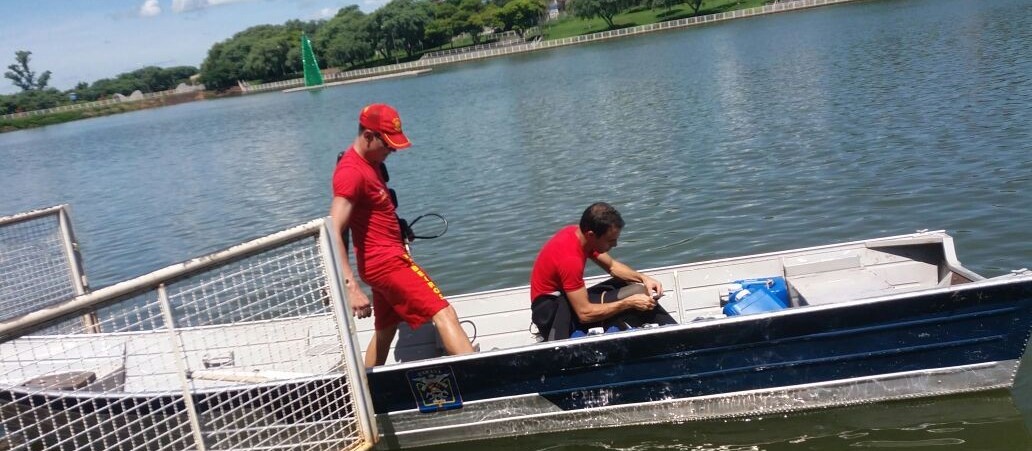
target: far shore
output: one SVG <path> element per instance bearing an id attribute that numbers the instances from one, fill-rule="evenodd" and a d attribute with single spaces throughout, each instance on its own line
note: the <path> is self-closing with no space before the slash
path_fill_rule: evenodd
<path id="1" fill-rule="evenodd" d="M 384 78 L 388 74 L 410 71 L 423 71 L 433 66 L 466 62 L 486 58 L 540 50 L 561 46 L 578 44 L 680 28 L 694 25 L 836 4 L 859 0 L 797 0 L 751 8 L 747 6 L 718 13 L 647 24 L 580 35 L 570 38 L 552 39 L 530 44 L 517 44 L 507 49 L 486 51 L 473 51 L 451 56 L 381 66 L 369 69 L 354 70 L 340 73 L 337 78 L 348 80 L 329 84 L 345 84 L 372 79 Z M 225 92 L 202 91 L 179 96 L 173 96 L 129 102 L 122 102 L 101 107 L 9 118 L 0 118 L 0 133 L 32 128 L 84 119 L 165 106 L 186 102 L 246 94 L 304 86 L 303 78 L 265 84 L 251 87 L 244 92 L 234 90 Z"/>

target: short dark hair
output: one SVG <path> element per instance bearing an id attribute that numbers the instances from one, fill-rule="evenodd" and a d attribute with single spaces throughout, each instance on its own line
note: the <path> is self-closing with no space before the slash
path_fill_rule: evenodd
<path id="1" fill-rule="evenodd" d="M 585 233 L 589 231 L 593 232 L 598 236 L 604 235 L 612 228 L 622 229 L 625 224 L 619 212 L 612 206 L 604 202 L 596 202 L 589 206 L 582 214 L 579 225 L 581 231 Z"/>

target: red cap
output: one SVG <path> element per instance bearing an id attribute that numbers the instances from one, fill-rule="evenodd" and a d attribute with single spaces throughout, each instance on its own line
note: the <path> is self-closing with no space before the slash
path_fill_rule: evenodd
<path id="1" fill-rule="evenodd" d="M 386 142 L 391 148 L 400 150 L 411 146 L 411 142 L 402 132 L 402 124 L 399 116 L 396 110 L 390 106 L 385 104 L 372 104 L 363 108 L 359 117 L 359 122 L 361 126 L 369 130 L 381 134 Z"/>

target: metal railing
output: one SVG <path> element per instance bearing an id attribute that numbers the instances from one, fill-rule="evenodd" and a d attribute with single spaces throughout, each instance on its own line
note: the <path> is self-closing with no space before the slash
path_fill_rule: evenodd
<path id="1" fill-rule="evenodd" d="M 471 46 L 428 52 L 423 55 L 420 59 L 428 59 L 451 55 L 483 50 L 514 45 L 524 42 L 524 40 L 516 38 L 507 40 L 494 42 L 483 44 L 478 44 Z"/>
<path id="2" fill-rule="evenodd" d="M 360 78 L 421 69 L 441 65 L 495 57 L 583 43 L 686 27 L 734 19 L 808 8 L 840 3 L 853 2 L 859 0 L 799 0 L 797 1 L 777 3 L 764 6 L 650 24 L 558 39 L 526 43 L 430 58 L 425 58 L 411 62 L 340 72 L 329 77 L 325 81 Z M 245 94 L 301 86 L 305 85 L 303 78 L 243 87 Z"/>
<path id="3" fill-rule="evenodd" d="M 4 217 L 0 217 L 0 321 L 5 321 L 78 296 L 87 292 L 88 284 L 81 265 L 81 261 L 71 224 L 68 205 L 59 205 Z M 62 328 L 95 327 L 95 316 L 88 314 L 81 319 L 86 323 L 80 325 L 73 319 L 47 331 L 54 332 Z"/>
<path id="4" fill-rule="evenodd" d="M 369 448 L 377 437 L 362 362 L 339 274 L 340 257 L 334 235 L 324 218 L 83 295 L 75 299 L 0 323 L 0 450 L 344 450 Z M 42 327 L 95 310 L 99 315 L 98 334 L 84 327 L 57 335 L 37 335 Z"/>

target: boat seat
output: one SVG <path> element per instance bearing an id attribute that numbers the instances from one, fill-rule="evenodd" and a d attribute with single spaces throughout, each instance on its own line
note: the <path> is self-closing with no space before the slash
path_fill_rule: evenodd
<path id="1" fill-rule="evenodd" d="M 863 268 L 842 270 L 811 274 L 788 278 L 788 283 L 798 296 L 799 305 L 820 305 L 896 294 L 933 288 L 948 285 L 949 279 L 937 280 L 933 265 L 928 268 L 912 268 L 910 272 L 902 271 L 897 268 Z"/>
<path id="2" fill-rule="evenodd" d="M 0 346 L 0 383 L 44 390 L 73 390 L 102 391 L 120 388 L 124 384 L 125 372 L 125 346 L 120 337 L 97 339 L 85 335 L 75 336 L 25 338 L 8 342 Z"/>
<path id="3" fill-rule="evenodd" d="M 80 390 L 97 381 L 96 373 L 89 371 L 67 371 L 69 372 L 56 373 L 35 377 L 22 383 L 21 386 L 44 390 Z"/>

